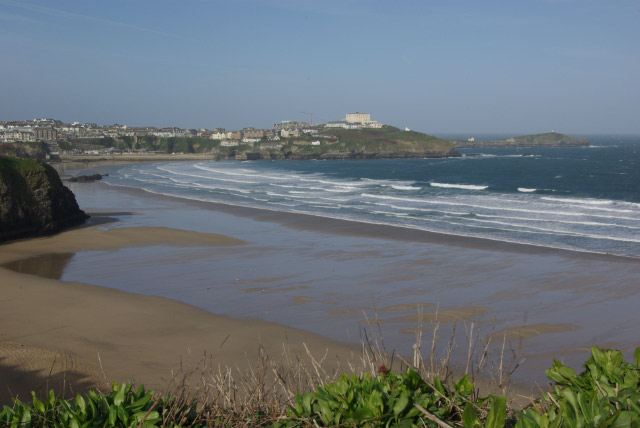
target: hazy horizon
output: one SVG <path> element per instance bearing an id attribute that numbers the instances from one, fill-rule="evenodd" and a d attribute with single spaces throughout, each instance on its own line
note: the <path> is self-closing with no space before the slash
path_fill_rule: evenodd
<path id="1" fill-rule="evenodd" d="M 0 43 L 5 64 L 0 71 L 0 120 L 21 120 L 48 117 L 70 122 L 120 123 L 132 126 L 179 126 L 185 128 L 263 128 L 283 120 L 309 121 L 305 112 L 313 112 L 314 123 L 340 119 L 349 111 L 368 111 L 374 120 L 431 134 L 528 134 L 555 131 L 570 134 L 640 135 L 640 45 L 640 7 L 634 1 L 546 0 L 519 2 L 495 1 L 490 4 L 468 1 L 449 3 L 413 1 L 391 3 L 372 1 L 315 2 L 286 0 L 225 2 L 150 0 L 95 3 L 71 0 L 57 2 L 0 0 Z"/>

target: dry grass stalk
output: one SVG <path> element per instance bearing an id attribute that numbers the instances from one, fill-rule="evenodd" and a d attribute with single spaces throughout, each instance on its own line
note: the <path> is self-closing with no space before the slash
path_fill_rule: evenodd
<path id="1" fill-rule="evenodd" d="M 214 364 L 215 358 L 205 354 L 190 371 L 184 368 L 188 364 L 182 364 L 179 372 L 174 374 L 166 390 L 167 396 L 172 396 L 171 406 L 162 413 L 165 421 L 185 421 L 188 414 L 193 411 L 193 403 L 197 402 L 200 417 L 209 424 L 259 425 L 285 416 L 288 406 L 294 405 L 296 394 L 313 391 L 322 384 L 336 381 L 342 373 L 351 373 L 361 376 L 364 372 L 375 376 L 381 364 L 398 371 L 412 367 L 431 385 L 436 377 L 449 384 L 457 373 L 469 374 L 474 385 L 480 376 L 496 388 L 504 391 L 513 373 L 523 361 L 520 355 L 521 339 L 518 348 L 512 350 L 511 357 L 507 359 L 507 338 L 505 334 L 495 360 L 493 356 L 491 334 L 482 340 L 475 322 L 466 327 L 466 358 L 460 370 L 454 365 L 452 357 L 455 344 L 456 326 L 454 322 L 448 342 L 441 347 L 439 343 L 440 322 L 436 313 L 433 325 L 431 345 L 428 355 L 423 355 L 422 348 L 423 333 L 422 322 L 422 308 L 418 307 L 418 325 L 411 363 L 395 352 L 388 353 L 383 341 L 381 324 L 377 316 L 371 321 L 365 313 L 365 319 L 373 329 L 361 328 L 361 343 L 358 352 L 353 351 L 349 361 L 329 361 L 327 350 L 319 359 L 303 344 L 304 353 L 294 355 L 288 343 L 283 343 L 282 355 L 272 359 L 260 345 L 257 360 L 251 361 L 247 356 L 247 369 L 224 367 Z M 476 399 L 479 393 L 477 386 L 471 398 Z M 376 333 L 373 338 L 369 337 L 369 330 Z M 429 363 L 425 365 L 425 356 Z"/>

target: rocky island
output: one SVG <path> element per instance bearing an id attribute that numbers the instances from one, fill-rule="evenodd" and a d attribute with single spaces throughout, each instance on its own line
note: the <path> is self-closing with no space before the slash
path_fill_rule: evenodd
<path id="1" fill-rule="evenodd" d="M 57 232 L 64 228 L 82 224 L 88 217 L 79 207 L 73 194 L 62 182 L 54 168 L 49 165 L 35 160 L 0 157 L 0 242 L 31 236 L 47 235 Z"/>
<path id="2" fill-rule="evenodd" d="M 589 144 L 587 139 L 577 139 L 561 133 L 554 132 L 513 137 L 502 140 L 482 142 L 478 141 L 466 141 L 456 140 L 452 142 L 456 148 L 519 148 L 542 147 L 587 147 Z"/>

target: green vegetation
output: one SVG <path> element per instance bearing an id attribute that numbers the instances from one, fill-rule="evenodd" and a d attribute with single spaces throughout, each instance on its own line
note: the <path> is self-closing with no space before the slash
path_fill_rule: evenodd
<path id="1" fill-rule="evenodd" d="M 473 385 L 466 375 L 453 385 L 453 389 L 446 388 L 437 377 L 431 386 L 411 369 L 401 375 L 390 373 L 383 366 L 376 378 L 365 374 L 361 377 L 343 375 L 338 382 L 319 387 L 315 393 L 309 393 L 297 396 L 295 406 L 289 409 L 286 419 L 273 425 L 274 427 L 333 426 L 345 425 L 354 427 L 389 426 L 412 428 L 425 425 L 435 426 L 437 420 L 456 425 L 464 423 L 471 428 L 480 423 L 480 418 L 488 420 L 486 427 L 496 428 L 503 427 L 506 416 L 506 397 L 488 397 L 471 402 L 470 397 L 473 391 Z"/>
<path id="2" fill-rule="evenodd" d="M 9 157 L 0 156 L 0 182 L 7 185 L 9 191 L 15 200 L 19 200 L 20 196 L 40 186 L 42 181 L 46 180 L 57 186 L 62 186 L 62 182 L 54 168 L 47 164 L 42 162 L 30 159 Z M 0 185 L 0 189 L 4 186 Z"/>
<path id="3" fill-rule="evenodd" d="M 164 138 L 149 135 L 148 136 L 133 138 L 135 137 L 125 136 L 117 138 L 109 137 L 94 139 L 76 139 L 65 144 L 65 150 L 69 150 L 73 148 L 85 150 L 91 150 L 109 148 L 113 148 L 124 152 L 133 151 L 140 151 L 164 153 L 207 153 L 212 151 L 219 146 L 220 142 L 199 137 L 174 137 Z"/>
<path id="4" fill-rule="evenodd" d="M 83 151 L 111 148 L 125 152 L 129 151 L 166 154 L 175 153 L 202 153 L 213 154 L 220 158 L 231 158 L 237 155 L 256 154 L 258 158 L 285 159 L 333 159 L 378 158 L 431 157 L 458 156 L 451 142 L 414 131 L 405 131 L 389 126 L 378 129 L 364 129 L 352 130 L 325 128 L 318 129 L 322 136 L 303 135 L 278 141 L 269 141 L 265 139 L 252 145 L 241 145 L 233 147 L 222 147 L 220 141 L 196 137 L 179 137 L 163 138 L 154 136 L 89 139 L 77 139 L 70 142 L 72 147 Z M 319 141 L 318 145 L 312 145 L 312 141 Z"/>
<path id="5" fill-rule="evenodd" d="M 555 383 L 555 388 L 522 410 L 509 409 L 505 396 L 476 397 L 472 383 L 466 375 L 448 387 L 435 377 L 430 384 L 411 368 L 403 374 L 393 374 L 382 365 L 377 375 L 343 375 L 335 382 L 324 383 L 310 393 L 298 393 L 293 403 L 287 407 L 264 396 L 239 412 L 228 398 L 223 398 L 224 406 L 197 401 L 184 391 L 176 395 L 160 395 L 141 386 L 135 392 L 130 384 L 114 385 L 108 395 L 91 391 L 72 400 L 57 398 L 51 390 L 42 401 L 33 393 L 30 404 L 15 399 L 0 412 L 0 423 L 7 427 L 59 427 L 63 428 L 88 427 L 227 427 L 242 426 L 279 428 L 302 427 L 361 427 L 516 428 L 554 428 L 569 427 L 602 428 L 640 427 L 640 347 L 635 352 L 635 363 L 626 363 L 620 351 L 600 349 L 594 346 L 581 374 L 555 360 L 552 368 L 546 371 L 547 377 Z"/>
<path id="6" fill-rule="evenodd" d="M 635 364 L 625 362 L 622 353 L 616 350 L 603 350 L 593 345 L 590 356 L 584 365 L 585 371 L 577 376 L 575 371 L 555 360 L 552 368 L 545 371 L 547 377 L 556 383 L 554 391 L 545 394 L 528 408 L 518 414 L 517 428 L 596 427 L 640 427 L 640 347 L 635 350 Z"/>
<path id="7" fill-rule="evenodd" d="M 367 157 L 412 157 L 435 156 L 453 156 L 457 155 L 453 146 L 452 142 L 415 131 L 404 131 L 392 126 L 383 126 L 382 128 L 349 130 L 338 128 L 325 128 L 321 130 L 321 134 L 333 137 L 337 140 L 339 147 L 353 155 Z"/>
<path id="8" fill-rule="evenodd" d="M 166 422 L 167 415 L 171 415 L 172 419 L 179 419 L 184 426 L 201 427 L 206 426 L 198 422 L 199 418 L 195 410 L 195 403 L 186 407 L 181 405 L 177 406 L 175 401 L 168 398 L 156 398 L 153 391 L 146 391 L 142 385 L 136 391 L 132 391 L 132 384 L 112 385 L 111 393 L 105 395 L 90 391 L 84 396 L 78 394 L 73 401 L 55 397 L 52 389 L 42 401 L 32 392 L 32 403 L 24 403 L 15 399 L 12 407 L 5 406 L 0 415 L 0 422 L 6 428 L 33 427 L 79 428 L 84 427 L 142 427 L 146 428 L 163 426 L 171 428 L 180 426 L 174 420 Z"/>
<path id="9" fill-rule="evenodd" d="M 0 143 L 0 156 L 6 156 L 24 158 L 44 160 L 49 153 L 49 150 L 47 144 L 43 142 L 17 142 L 13 143 Z"/>

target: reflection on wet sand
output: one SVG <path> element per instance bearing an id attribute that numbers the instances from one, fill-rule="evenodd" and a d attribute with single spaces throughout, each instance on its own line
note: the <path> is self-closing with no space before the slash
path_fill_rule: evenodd
<path id="1" fill-rule="evenodd" d="M 74 253 L 50 253 L 9 262 L 1 265 L 1 267 L 20 273 L 39 276 L 41 277 L 58 280 L 62 278 L 64 270 L 74 256 Z"/>

